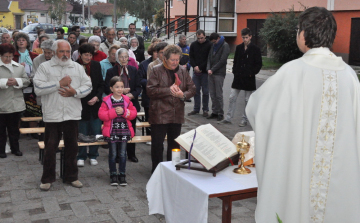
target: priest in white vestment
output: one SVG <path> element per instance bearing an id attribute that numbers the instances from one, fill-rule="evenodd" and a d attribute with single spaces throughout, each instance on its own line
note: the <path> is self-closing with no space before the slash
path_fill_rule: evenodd
<path id="1" fill-rule="evenodd" d="M 255 220 L 259 223 L 277 223 L 277 214 L 284 223 L 304 223 L 313 222 L 336 223 L 360 223 L 360 85 L 356 73 L 341 58 L 334 55 L 330 50 L 336 34 L 336 22 L 331 13 L 324 8 L 314 7 L 305 10 L 300 16 L 297 38 L 299 49 L 304 53 L 303 57 L 285 64 L 250 97 L 246 110 L 248 118 L 255 132 L 255 161 L 259 188 L 258 193 Z"/>

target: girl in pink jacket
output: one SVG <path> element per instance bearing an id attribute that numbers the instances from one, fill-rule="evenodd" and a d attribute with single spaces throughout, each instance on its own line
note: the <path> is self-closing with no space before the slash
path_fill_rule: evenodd
<path id="1" fill-rule="evenodd" d="M 102 132 L 105 139 L 109 144 L 109 158 L 108 158 L 110 174 L 110 185 L 115 186 L 119 185 L 123 186 L 127 185 L 125 172 L 126 166 L 126 144 L 134 135 L 134 130 L 130 120 L 136 119 L 137 111 L 130 100 L 125 94 L 123 96 L 124 84 L 120 76 L 116 76 L 111 78 L 109 83 L 110 89 L 113 93 L 105 97 L 98 113 L 100 120 L 104 121 Z M 118 173 L 117 173 L 115 157 L 119 154 L 120 158 Z"/>

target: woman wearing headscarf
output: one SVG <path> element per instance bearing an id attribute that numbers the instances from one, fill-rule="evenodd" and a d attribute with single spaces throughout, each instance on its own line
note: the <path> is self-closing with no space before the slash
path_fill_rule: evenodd
<path id="1" fill-rule="evenodd" d="M 105 81 L 105 89 L 104 87 L 105 94 L 109 94 L 110 92 L 109 82 L 112 77 L 116 76 L 120 76 L 124 83 L 124 94 L 130 98 L 133 104 L 136 108 L 139 113 L 140 109 L 140 105 L 138 99 L 139 94 L 140 94 L 142 89 L 140 83 L 140 79 L 141 79 L 138 75 L 137 70 L 135 67 L 128 65 L 129 58 L 129 54 L 127 49 L 121 48 L 116 51 L 116 62 L 115 66 L 107 70 Z M 135 154 L 135 143 L 128 143 L 127 148 L 127 153 L 128 159 L 134 162 L 139 162 Z M 136 125 L 136 119 L 131 121 L 133 127 Z M 136 131 L 136 128 L 133 129 Z"/>
<path id="2" fill-rule="evenodd" d="M 6 158 L 5 148 L 8 134 L 9 137 L 11 153 L 17 156 L 22 156 L 19 146 L 19 134 L 20 136 L 18 125 L 21 116 L 21 112 L 25 110 L 25 104 L 22 89 L 30 84 L 29 78 L 25 72 L 24 67 L 12 60 L 15 52 L 14 46 L 10 44 L 1 44 L 0 47 L 0 96 L 1 100 L 0 107 L 0 158 Z"/>

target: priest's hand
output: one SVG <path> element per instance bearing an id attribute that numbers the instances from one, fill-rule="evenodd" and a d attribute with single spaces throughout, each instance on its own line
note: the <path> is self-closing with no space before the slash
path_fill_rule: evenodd
<path id="1" fill-rule="evenodd" d="M 76 90 L 74 88 L 73 89 L 69 83 L 69 86 L 67 87 L 63 87 L 58 90 L 59 94 L 64 97 L 72 97 L 76 94 Z"/>

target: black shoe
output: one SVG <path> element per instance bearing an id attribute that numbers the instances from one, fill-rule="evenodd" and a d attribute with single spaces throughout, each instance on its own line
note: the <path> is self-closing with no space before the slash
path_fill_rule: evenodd
<path id="1" fill-rule="evenodd" d="M 0 154 L 0 158 L 6 158 L 7 156 L 7 154 L 5 152 L 4 154 Z"/>
<path id="2" fill-rule="evenodd" d="M 23 155 L 21 151 L 17 150 L 19 151 L 12 151 L 11 153 L 15 155 L 16 156 L 22 156 Z"/>
<path id="3" fill-rule="evenodd" d="M 217 121 L 221 121 L 225 118 L 224 117 L 223 115 L 218 115 Z"/>
<path id="4" fill-rule="evenodd" d="M 122 186 L 126 186 L 127 184 L 126 179 L 126 175 L 124 174 L 119 174 L 118 177 L 119 185 Z"/>
<path id="5" fill-rule="evenodd" d="M 114 175 L 110 175 L 110 185 L 113 186 L 118 186 L 119 185 L 118 182 L 118 178 L 116 174 L 112 174 Z"/>
<path id="6" fill-rule="evenodd" d="M 138 161 L 137 157 L 135 156 L 127 158 L 132 162 L 133 162 L 137 163 Z"/>
<path id="7" fill-rule="evenodd" d="M 206 118 L 208 119 L 214 119 L 218 117 L 218 115 L 213 113 Z"/>

